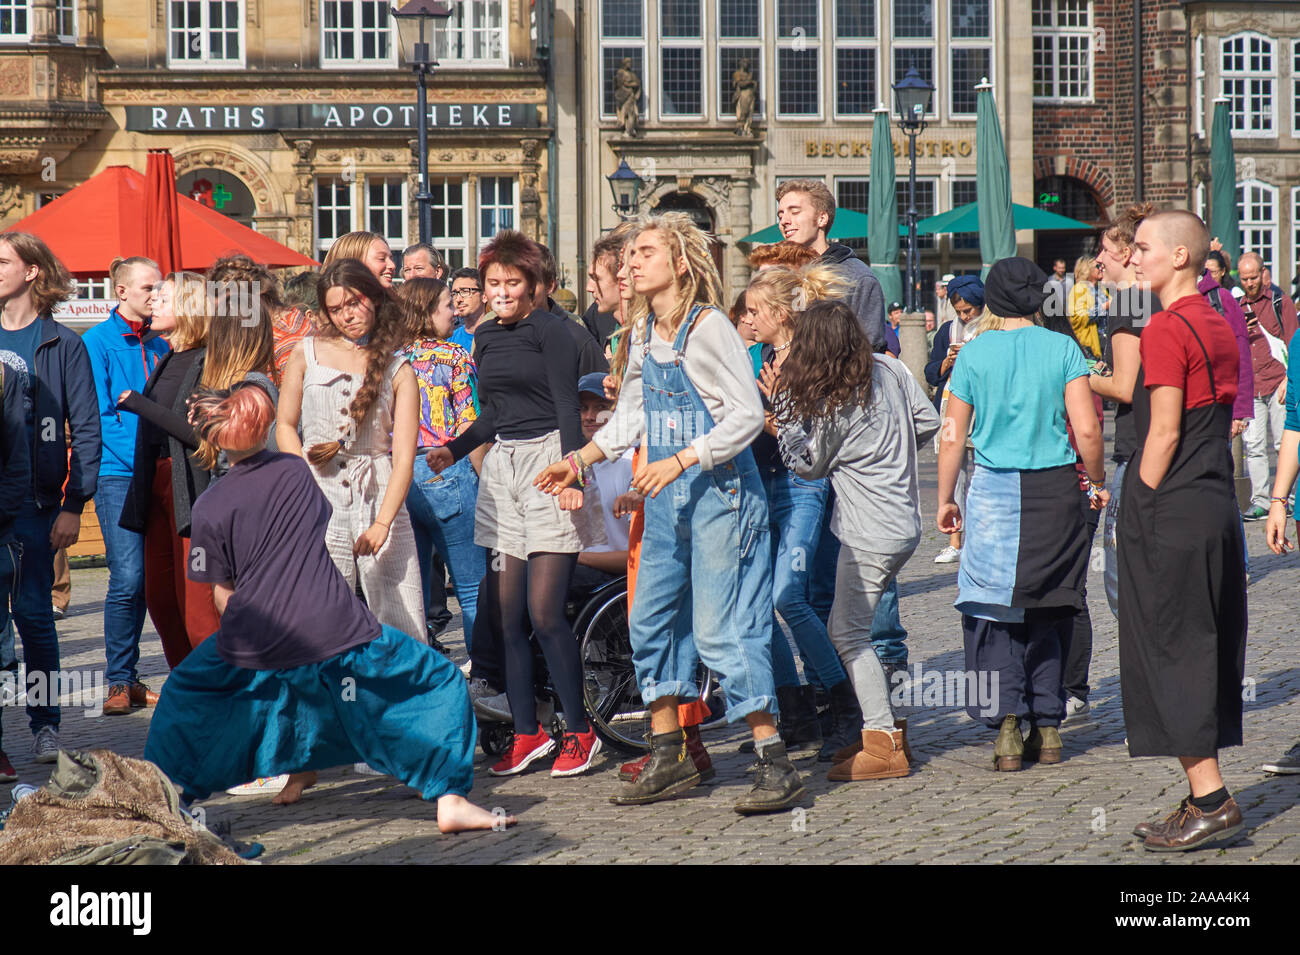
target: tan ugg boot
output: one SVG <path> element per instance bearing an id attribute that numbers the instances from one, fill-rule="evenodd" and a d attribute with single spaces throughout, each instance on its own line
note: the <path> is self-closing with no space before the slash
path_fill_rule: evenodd
<path id="1" fill-rule="evenodd" d="M 895 729 L 891 731 L 867 730 L 862 731 L 862 747 L 859 752 L 834 766 L 828 774 L 828 779 L 834 781 L 852 781 L 904 777 L 910 773 L 909 762 L 903 750 L 903 734 L 901 730 Z"/>
<path id="2" fill-rule="evenodd" d="M 894 719 L 894 728 L 902 733 L 902 750 L 909 764 L 914 760 L 908 743 L 907 720 L 906 716 Z M 862 750 L 862 742 L 861 738 L 853 743 L 836 751 L 833 756 L 833 762 L 839 763 L 851 758 Z"/>

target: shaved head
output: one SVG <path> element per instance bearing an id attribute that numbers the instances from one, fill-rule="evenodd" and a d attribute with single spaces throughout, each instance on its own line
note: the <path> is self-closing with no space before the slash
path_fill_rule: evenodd
<path id="1" fill-rule="evenodd" d="M 1254 252 L 1243 252 L 1239 258 L 1238 263 L 1239 270 L 1242 265 L 1253 265 L 1254 270 L 1262 271 L 1265 267 L 1261 256 Z"/>
<path id="2" fill-rule="evenodd" d="M 1159 234 L 1163 243 L 1171 251 L 1180 246 L 1186 248 L 1188 255 L 1187 265 L 1197 276 L 1203 271 L 1209 252 L 1210 236 L 1207 228 L 1202 220 L 1191 212 L 1180 210 L 1157 212 L 1146 220 Z"/>

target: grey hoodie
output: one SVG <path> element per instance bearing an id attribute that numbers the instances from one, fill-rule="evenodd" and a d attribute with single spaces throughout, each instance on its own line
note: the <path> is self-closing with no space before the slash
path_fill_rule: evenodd
<path id="1" fill-rule="evenodd" d="M 914 550 L 921 533 L 917 446 L 937 432 L 941 423 L 934 406 L 903 363 L 886 355 L 875 355 L 870 403 L 842 407 L 831 419 L 814 422 L 810 434 L 802 423 L 783 423 L 779 430 L 779 447 L 786 466 L 801 478 L 817 479 L 829 474 L 836 498 L 830 526 L 841 542 L 855 549 L 885 554 Z"/>
<path id="2" fill-rule="evenodd" d="M 833 242 L 815 263 L 836 266 L 853 286 L 847 302 L 857 317 L 860 325 L 877 353 L 884 351 L 886 346 L 885 327 L 887 317 L 883 295 L 879 282 L 870 268 L 858 258 L 849 246 Z"/>

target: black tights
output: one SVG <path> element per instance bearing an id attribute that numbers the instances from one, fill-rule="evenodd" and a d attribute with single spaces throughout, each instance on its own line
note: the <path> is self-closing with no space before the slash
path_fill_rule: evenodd
<path id="1" fill-rule="evenodd" d="M 525 561 L 502 554 L 492 555 L 487 576 L 487 593 L 491 626 L 500 633 L 505 657 L 506 687 L 516 733 L 532 735 L 538 732 L 535 708 L 533 653 L 527 628 L 529 621 L 541 647 L 570 733 L 588 733 L 582 687 L 582 670 L 578 643 L 564 612 L 569 582 L 578 555 L 559 553 L 537 553 Z"/>

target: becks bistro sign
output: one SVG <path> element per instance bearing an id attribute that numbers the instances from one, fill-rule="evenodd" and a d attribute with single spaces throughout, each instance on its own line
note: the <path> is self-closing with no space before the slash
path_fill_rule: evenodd
<path id="1" fill-rule="evenodd" d="M 226 132 L 257 132 L 300 129 L 319 130 L 415 130 L 418 117 L 415 104 L 296 104 L 256 106 L 185 105 L 177 106 L 126 106 L 126 129 L 132 131 L 184 132 L 199 131 Z M 431 130 L 448 128 L 473 129 L 529 128 L 537 125 L 537 104 L 527 103 L 458 104 L 436 103 L 427 106 L 428 123 Z"/>

